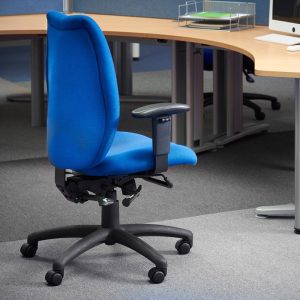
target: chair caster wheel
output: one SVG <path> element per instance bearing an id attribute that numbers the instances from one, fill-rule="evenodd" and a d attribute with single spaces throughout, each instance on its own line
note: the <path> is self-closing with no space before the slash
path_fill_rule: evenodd
<path id="1" fill-rule="evenodd" d="M 52 270 L 51 270 L 47 272 L 45 276 L 45 279 L 49 285 L 53 286 L 57 286 L 61 284 L 63 278 L 62 274 L 59 273 Z"/>
<path id="2" fill-rule="evenodd" d="M 279 102 L 275 102 L 271 104 L 271 108 L 274 110 L 280 110 L 281 106 L 281 103 Z"/>
<path id="3" fill-rule="evenodd" d="M 29 258 L 30 258 L 34 257 L 38 248 L 37 246 L 28 244 L 29 243 L 25 243 L 21 246 L 20 251 L 21 253 L 24 257 Z"/>
<path id="4" fill-rule="evenodd" d="M 177 248 L 178 253 L 184 255 L 184 254 L 188 254 L 190 251 L 191 247 L 190 243 L 182 239 L 178 241 L 177 241 L 175 245 L 176 250 Z"/>
<path id="5" fill-rule="evenodd" d="M 258 120 L 264 120 L 265 118 L 265 113 L 264 113 L 260 111 L 261 112 L 255 112 L 255 118 Z"/>
<path id="6" fill-rule="evenodd" d="M 164 281 L 166 274 L 163 270 L 156 267 L 153 267 L 153 268 L 149 270 L 148 275 L 149 278 L 152 283 L 158 284 Z"/>

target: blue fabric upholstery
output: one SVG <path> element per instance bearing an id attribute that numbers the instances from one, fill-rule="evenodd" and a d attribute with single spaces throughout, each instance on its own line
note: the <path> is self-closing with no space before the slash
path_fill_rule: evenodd
<path id="1" fill-rule="evenodd" d="M 119 117 L 119 99 L 117 83 L 111 54 L 105 38 L 98 26 L 91 18 L 84 16 L 75 16 L 69 17 L 57 12 L 49 12 L 48 16 L 48 57 L 47 61 L 48 101 L 48 153 L 50 161 L 56 166 L 62 168 L 88 168 L 100 163 L 105 156 L 110 147 L 117 129 Z"/>
<path id="2" fill-rule="evenodd" d="M 129 174 L 152 170 L 153 168 L 153 162 L 152 139 L 136 133 L 122 132 L 118 131 L 116 134 L 110 150 L 104 160 L 98 165 L 91 169 L 85 170 L 78 170 L 78 171 L 87 175 L 107 176 L 108 175 L 120 175 Z M 184 146 L 171 143 L 170 152 L 168 158 L 168 165 L 172 166 L 184 164 L 196 164 L 197 158 L 194 152 L 190 149 Z"/>
<path id="3" fill-rule="evenodd" d="M 105 37 L 96 23 L 89 17 L 80 15 L 70 16 L 55 12 L 51 12 L 47 14 L 48 22 L 48 39 L 47 72 L 48 94 L 48 153 L 50 162 L 56 167 L 64 169 L 72 169 L 87 175 L 97 176 L 120 175 L 138 173 L 152 170 L 154 166 L 154 160 L 152 148 L 152 139 L 138 134 L 122 132 L 117 132 L 120 111 L 118 90 L 114 67 L 110 52 Z M 169 166 L 181 164 L 194 164 L 198 161 L 195 153 L 190 149 L 184 146 L 172 144 L 168 159 Z"/>

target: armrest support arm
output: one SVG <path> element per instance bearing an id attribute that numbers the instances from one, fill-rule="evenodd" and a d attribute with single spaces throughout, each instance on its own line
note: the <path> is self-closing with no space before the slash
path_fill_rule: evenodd
<path id="1" fill-rule="evenodd" d="M 159 103 L 157 104 L 149 105 L 141 107 L 132 111 L 132 116 L 138 118 L 152 118 L 152 138 L 153 144 L 154 166 L 154 170 L 155 174 L 157 174 L 166 171 L 168 168 L 168 153 L 170 152 L 171 132 L 171 115 L 185 112 L 190 109 L 188 105 L 181 104 L 165 103 Z"/>

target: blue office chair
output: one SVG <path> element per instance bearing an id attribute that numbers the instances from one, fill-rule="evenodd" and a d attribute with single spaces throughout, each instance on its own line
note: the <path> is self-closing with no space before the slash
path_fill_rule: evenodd
<path id="1" fill-rule="evenodd" d="M 265 120 L 265 113 L 260 109 L 262 108 L 251 100 L 263 100 L 271 102 L 271 108 L 274 110 L 280 110 L 281 105 L 277 98 L 273 96 L 264 94 L 252 93 L 243 93 L 243 105 L 253 110 L 256 120 Z M 252 60 L 246 56 L 243 56 L 243 72 L 245 76 L 247 81 L 254 84 L 254 78 L 250 75 L 254 73 L 254 64 Z M 204 48 L 204 70 L 211 71 L 213 70 L 213 50 L 208 48 Z M 204 106 L 212 105 L 213 101 L 213 92 L 208 92 L 204 94 Z"/>
<path id="2" fill-rule="evenodd" d="M 83 203 L 89 200 L 98 202 L 102 209 L 102 225 L 83 225 L 63 227 L 30 234 L 20 250 L 24 257 L 33 257 L 37 250 L 39 241 L 58 238 L 82 238 L 65 251 L 53 264 L 53 269 L 46 274 L 45 278 L 49 285 L 58 285 L 62 282 L 65 265 L 81 254 L 100 244 L 112 245 L 118 243 L 130 248 L 149 259 L 156 266 L 149 271 L 148 276 L 153 283 L 161 283 L 167 273 L 167 263 L 165 258 L 138 236 L 163 236 L 180 238 L 175 247 L 180 254 L 187 254 L 193 244 L 193 236 L 191 231 L 174 227 L 148 224 L 133 224 L 121 225 L 119 221 L 119 203 L 117 199 L 116 189 L 119 188 L 124 196 L 123 205 L 128 207 L 141 191 L 141 187 L 135 183 L 137 178 L 169 188 L 173 185 L 162 173 L 170 166 L 185 164 L 195 165 L 198 159 L 192 150 L 184 146 L 170 143 L 171 123 L 171 115 L 185 112 L 189 109 L 187 105 L 165 103 L 145 106 L 132 112 L 133 118 L 151 118 L 153 134 L 151 138 L 135 133 L 117 131 L 120 107 L 119 96 L 113 62 L 105 37 L 95 22 L 87 16 L 68 16 L 54 11 L 47 14 L 48 22 L 48 44 L 47 67 L 48 99 L 48 117 L 47 132 L 49 161 L 55 166 L 55 184 L 67 200 L 76 203 Z"/>

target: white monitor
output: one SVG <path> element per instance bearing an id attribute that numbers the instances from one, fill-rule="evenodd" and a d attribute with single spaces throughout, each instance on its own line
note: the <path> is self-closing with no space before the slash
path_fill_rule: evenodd
<path id="1" fill-rule="evenodd" d="M 270 0 L 269 23 L 269 28 L 275 30 L 283 32 L 292 33 L 300 35 L 300 0 Z"/>

